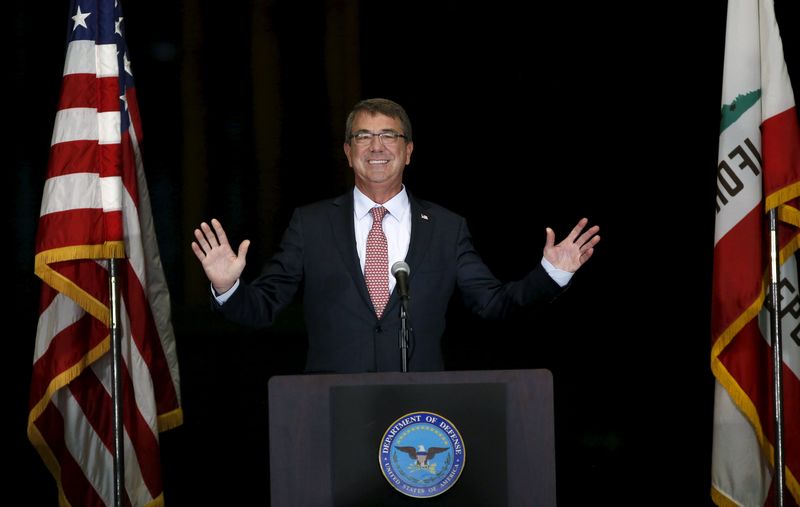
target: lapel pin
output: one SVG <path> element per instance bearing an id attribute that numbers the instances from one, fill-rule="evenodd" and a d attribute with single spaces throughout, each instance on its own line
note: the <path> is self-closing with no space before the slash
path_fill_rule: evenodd
<path id="1" fill-rule="evenodd" d="M 422 213 L 421 212 L 420 217 L 424 220 L 429 220 L 429 218 L 426 214 Z"/>

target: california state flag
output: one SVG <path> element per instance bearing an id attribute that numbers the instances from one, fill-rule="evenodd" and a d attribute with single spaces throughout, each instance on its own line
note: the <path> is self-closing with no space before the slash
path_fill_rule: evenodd
<path id="1" fill-rule="evenodd" d="M 778 234 L 780 274 L 779 289 L 783 352 L 782 375 L 783 433 L 785 476 L 784 506 L 800 504 L 800 306 L 800 289 L 794 252 L 798 249 L 800 220 L 796 200 L 800 192 L 800 131 L 793 92 L 786 67 L 772 0 L 728 0 L 728 5 L 717 179 L 712 314 L 712 344 L 711 365 L 716 381 L 712 462 L 712 498 L 718 506 L 762 506 L 774 503 L 775 396 L 773 390 L 771 324 L 768 291 L 770 283 L 767 212 L 776 208 L 780 222 Z"/>

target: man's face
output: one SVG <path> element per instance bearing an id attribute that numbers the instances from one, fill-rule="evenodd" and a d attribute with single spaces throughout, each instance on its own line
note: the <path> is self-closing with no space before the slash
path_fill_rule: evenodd
<path id="1" fill-rule="evenodd" d="M 394 144 L 384 143 L 378 136 L 374 136 L 368 144 L 362 146 L 348 140 L 344 145 L 344 150 L 348 160 L 349 166 L 353 168 L 357 185 L 361 187 L 375 185 L 388 186 L 401 185 L 404 168 L 410 161 L 411 154 L 413 150 L 413 143 L 407 143 L 404 138 L 398 138 Z M 382 114 L 371 115 L 365 112 L 360 112 L 355 116 L 350 134 L 354 134 L 361 131 L 374 133 L 389 132 L 404 134 L 401 123 L 398 119 L 391 118 Z"/>

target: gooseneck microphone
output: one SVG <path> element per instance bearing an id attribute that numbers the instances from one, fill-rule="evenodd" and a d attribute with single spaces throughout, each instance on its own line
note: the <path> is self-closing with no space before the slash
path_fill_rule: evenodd
<path id="1" fill-rule="evenodd" d="M 406 262 L 398 261 L 391 266 L 391 273 L 395 278 L 397 282 L 398 295 L 404 300 L 409 298 L 408 283 L 408 278 L 410 274 L 410 267 Z"/>

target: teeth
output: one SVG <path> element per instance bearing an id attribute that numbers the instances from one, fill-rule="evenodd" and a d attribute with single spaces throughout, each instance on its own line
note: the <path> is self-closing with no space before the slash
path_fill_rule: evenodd
<path id="1" fill-rule="evenodd" d="M 371 164 L 384 164 L 388 163 L 388 160 L 369 160 L 368 163 Z"/>

